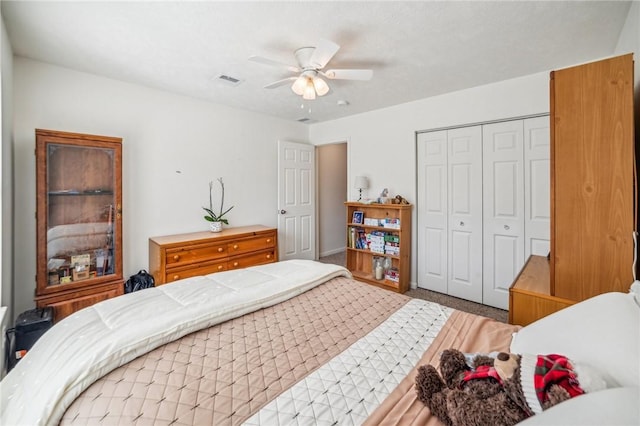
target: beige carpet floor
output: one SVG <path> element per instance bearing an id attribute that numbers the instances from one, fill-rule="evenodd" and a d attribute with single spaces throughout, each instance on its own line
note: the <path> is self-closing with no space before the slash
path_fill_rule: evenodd
<path id="1" fill-rule="evenodd" d="M 405 295 L 412 297 L 427 300 L 462 311 L 471 313 L 495 319 L 506 323 L 508 320 L 508 311 L 477 303 L 454 297 L 440 293 L 424 289 L 419 288 L 417 289 L 410 289 Z M 331 263 L 345 266 L 345 253 L 341 252 L 329 256 L 321 257 L 319 261 L 325 263 Z"/>

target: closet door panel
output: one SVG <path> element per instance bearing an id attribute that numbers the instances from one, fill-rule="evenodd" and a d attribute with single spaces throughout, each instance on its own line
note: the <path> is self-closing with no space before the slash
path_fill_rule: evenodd
<path id="1" fill-rule="evenodd" d="M 419 287 L 447 294 L 448 277 L 447 270 L 448 224 L 447 175 L 447 131 L 439 131 L 419 134 L 417 147 L 418 163 L 418 214 L 418 251 L 419 255 L 417 283 Z"/>
<path id="2" fill-rule="evenodd" d="M 523 148 L 523 120 L 505 122 L 483 125 L 482 143 L 483 147 L 483 277 L 483 303 L 492 306 L 504 309 L 508 308 L 508 290 L 518 272 L 524 264 L 524 215 Z"/>
<path id="3" fill-rule="evenodd" d="M 525 260 L 531 255 L 547 256 L 550 250 L 550 134 L 549 117 L 545 116 L 524 120 L 525 202 Z"/>
<path id="4" fill-rule="evenodd" d="M 448 235 L 449 245 L 447 254 L 449 279 L 448 284 L 448 294 L 458 297 L 482 303 L 482 140 L 481 126 L 465 127 L 447 131 L 448 141 Z"/>

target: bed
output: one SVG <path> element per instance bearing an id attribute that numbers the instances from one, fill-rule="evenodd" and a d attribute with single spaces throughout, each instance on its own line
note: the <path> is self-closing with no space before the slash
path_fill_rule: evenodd
<path id="1" fill-rule="evenodd" d="M 0 384 L 2 424 L 200 425 L 317 424 L 441 424 L 416 397 L 413 384 L 417 367 L 426 363 L 436 364 L 441 351 L 452 346 L 466 352 L 505 351 L 535 353 L 561 352 L 605 367 L 611 389 L 573 399 L 525 421 L 552 424 L 576 414 L 562 413 L 562 406 L 601 396 L 611 402 L 617 417 L 605 416 L 610 424 L 637 424 L 640 419 L 637 406 L 638 388 L 638 305 L 633 295 L 617 293 L 576 305 L 522 329 L 354 281 L 345 268 L 311 261 L 295 260 L 192 278 L 104 301 L 65 318 L 48 331 Z M 628 349 L 622 356 L 632 361 L 626 365 L 610 362 L 613 347 L 620 347 L 621 340 Z M 583 329 L 602 343 L 595 349 Z M 558 320 L 563 324 L 564 333 L 558 333 Z M 591 411 L 599 403 L 587 401 Z"/>

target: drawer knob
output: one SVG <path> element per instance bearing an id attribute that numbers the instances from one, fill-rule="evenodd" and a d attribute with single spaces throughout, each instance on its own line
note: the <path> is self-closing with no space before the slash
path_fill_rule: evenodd
<path id="1" fill-rule="evenodd" d="M 234 262 L 233 265 L 235 267 L 236 267 L 240 264 L 238 262 Z"/>
<path id="2" fill-rule="evenodd" d="M 268 243 L 272 242 L 271 241 L 271 239 L 269 238 L 265 241 Z"/>
<path id="3" fill-rule="evenodd" d="M 173 278 L 174 281 L 179 279 L 180 278 L 179 275 L 174 275 Z"/>
<path id="4" fill-rule="evenodd" d="M 224 249 L 221 247 L 219 247 L 218 250 L 218 252 L 223 252 Z"/>
<path id="5" fill-rule="evenodd" d="M 176 254 L 176 255 L 173 256 L 173 259 L 177 261 L 178 260 L 180 259 L 180 256 Z"/>
<path id="6" fill-rule="evenodd" d="M 272 258 L 271 257 L 271 254 L 267 254 L 266 257 L 268 259 Z"/>
<path id="7" fill-rule="evenodd" d="M 223 268 L 222 264 L 221 266 L 220 264 L 218 267 L 218 270 L 222 270 Z"/>
<path id="8" fill-rule="evenodd" d="M 238 245 L 236 244 L 234 244 L 233 249 L 236 250 L 238 249 Z"/>

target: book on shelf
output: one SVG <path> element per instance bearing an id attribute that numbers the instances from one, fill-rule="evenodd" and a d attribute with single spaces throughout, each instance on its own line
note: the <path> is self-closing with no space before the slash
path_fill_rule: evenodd
<path id="1" fill-rule="evenodd" d="M 398 218 L 384 218 L 382 226 L 386 228 L 396 229 L 400 229 L 400 219 Z"/>
<path id="2" fill-rule="evenodd" d="M 385 272 L 384 276 L 385 280 L 391 281 L 396 283 L 399 282 L 399 272 L 397 268 L 391 268 L 386 271 Z"/>

